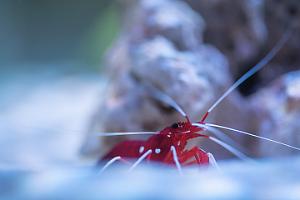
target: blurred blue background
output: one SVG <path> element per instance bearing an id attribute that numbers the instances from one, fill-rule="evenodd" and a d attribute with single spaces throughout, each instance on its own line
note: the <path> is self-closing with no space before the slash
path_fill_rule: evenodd
<path id="1" fill-rule="evenodd" d="M 25 169 L 27 165 L 31 168 L 48 165 L 52 163 L 67 162 L 78 163 L 79 155 L 78 150 L 81 145 L 89 123 L 97 107 L 102 96 L 101 90 L 103 85 L 101 70 L 103 66 L 103 56 L 120 30 L 121 2 L 105 0 L 76 0 L 72 1 L 64 0 L 57 1 L 45 0 L 2 0 L 0 4 L 0 112 L 0 169 L 19 167 Z"/>
<path id="2" fill-rule="evenodd" d="M 107 0 L 76 0 L 72 1 L 66 0 L 55 1 L 45 0 L 3 0 L 0 4 L 0 63 L 1 71 L 12 70 L 16 71 L 21 70 L 44 69 L 49 68 L 74 70 L 96 70 L 100 68 L 102 55 L 109 46 L 114 38 L 117 34 L 120 27 L 119 23 L 120 13 L 119 2 Z"/>

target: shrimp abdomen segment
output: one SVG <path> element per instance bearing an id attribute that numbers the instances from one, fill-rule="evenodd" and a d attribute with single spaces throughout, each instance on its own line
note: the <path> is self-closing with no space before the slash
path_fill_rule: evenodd
<path id="1" fill-rule="evenodd" d="M 191 165 L 196 164 L 201 165 L 205 165 L 209 164 L 209 158 L 207 153 L 197 147 L 193 147 L 192 149 L 181 152 L 178 152 L 178 159 L 181 165 Z M 168 155 L 164 161 L 166 163 L 171 164 L 175 164 L 171 155 L 172 154 Z"/>
<path id="2" fill-rule="evenodd" d="M 114 157 L 119 156 L 125 158 L 136 158 L 140 156 L 142 150 L 143 152 L 144 150 L 145 141 L 135 140 L 126 140 L 128 141 L 124 141 L 118 144 L 112 149 L 104 156 L 103 156 L 101 160 L 105 160 L 110 159 Z"/>

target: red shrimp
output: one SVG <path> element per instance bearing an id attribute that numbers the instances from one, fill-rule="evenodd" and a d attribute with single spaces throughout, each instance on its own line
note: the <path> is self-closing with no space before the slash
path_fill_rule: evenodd
<path id="1" fill-rule="evenodd" d="M 188 140 L 199 137 L 209 137 L 206 135 L 198 134 L 204 129 L 193 125 L 188 121 L 186 122 L 181 122 L 175 123 L 171 126 L 167 127 L 162 130 L 157 134 L 151 136 L 148 140 L 144 141 L 135 140 L 131 141 L 124 141 L 116 145 L 109 153 L 105 155 L 102 159 L 110 159 L 114 157 L 118 156 L 126 158 L 139 158 L 143 153 L 149 152 L 147 158 L 148 160 L 166 163 L 169 164 L 175 164 L 173 158 L 171 154 L 173 147 L 177 153 L 178 161 L 182 164 L 190 164 L 194 163 L 201 164 L 208 164 L 209 160 L 207 153 L 200 149 L 196 147 L 189 150 L 184 150 L 187 144 Z M 191 160 L 191 162 L 187 162 Z"/>
<path id="2" fill-rule="evenodd" d="M 170 105 L 186 118 L 186 122 L 178 122 L 158 132 L 140 132 L 118 133 L 107 133 L 99 134 L 99 136 L 129 135 L 136 134 L 153 134 L 146 141 L 136 140 L 129 140 L 121 142 L 111 149 L 105 156 L 99 160 L 102 161 L 110 159 L 110 161 L 100 170 L 103 171 L 115 161 L 120 160 L 124 162 L 129 162 L 125 159 L 138 159 L 131 167 L 131 170 L 137 166 L 141 162 L 145 159 L 149 161 L 153 161 L 176 166 L 181 173 L 181 165 L 185 166 L 194 164 L 203 165 L 213 165 L 218 167 L 212 154 L 206 152 L 198 147 L 194 147 L 187 150 L 186 146 L 189 140 L 200 137 L 207 138 L 220 145 L 238 157 L 246 160 L 249 159 L 248 157 L 227 143 L 232 143 L 225 135 L 217 129 L 225 129 L 250 136 L 280 144 L 293 149 L 300 150 L 300 148 L 295 147 L 284 143 L 243 131 L 219 125 L 206 123 L 205 121 L 211 111 L 226 97 L 243 82 L 262 68 L 273 58 L 286 42 L 288 39 L 290 31 L 287 31 L 273 48 L 264 58 L 241 77 L 215 102 L 208 110 L 199 122 L 192 124 L 185 112 L 168 96 L 157 90 L 149 86 L 152 96 Z M 219 137 L 220 139 L 200 133 L 207 130 Z"/>

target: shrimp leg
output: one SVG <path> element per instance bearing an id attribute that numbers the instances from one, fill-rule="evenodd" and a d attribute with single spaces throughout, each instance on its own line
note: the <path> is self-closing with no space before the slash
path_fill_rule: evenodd
<path id="1" fill-rule="evenodd" d="M 197 147 L 193 147 L 193 148 L 187 151 L 183 152 L 179 158 L 179 159 L 181 163 L 185 163 L 186 162 L 194 157 L 198 165 L 207 164 L 209 163 L 209 161 L 208 157 L 205 152 Z M 184 165 L 188 165 L 192 163 L 187 163 Z"/>
<path id="2" fill-rule="evenodd" d="M 104 171 L 114 163 L 118 161 L 119 161 L 128 165 L 132 164 L 131 163 L 125 159 L 120 156 L 116 156 L 114 157 L 107 162 L 101 169 L 99 172 L 99 174 L 103 173 Z"/>
<path id="3" fill-rule="evenodd" d="M 176 149 L 174 146 L 171 146 L 170 152 L 171 151 L 173 155 L 173 159 L 175 163 L 178 170 L 179 174 L 182 174 L 181 164 L 180 164 Z"/>
<path id="4" fill-rule="evenodd" d="M 208 153 L 207 153 L 209 160 L 209 164 L 218 170 L 220 170 L 220 168 L 215 159 L 213 155 L 214 154 Z"/>
<path id="5" fill-rule="evenodd" d="M 139 157 L 137 161 L 132 165 L 128 171 L 130 172 L 131 171 L 137 166 L 146 158 L 152 153 L 152 152 L 151 148 L 150 150 L 146 151 L 143 155 Z"/>

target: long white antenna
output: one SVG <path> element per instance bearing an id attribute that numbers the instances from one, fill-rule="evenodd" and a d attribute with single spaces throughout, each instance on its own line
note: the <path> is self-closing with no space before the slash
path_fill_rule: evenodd
<path id="1" fill-rule="evenodd" d="M 260 70 L 270 62 L 273 58 L 279 51 L 287 41 L 291 33 L 291 32 L 290 28 L 289 30 L 285 32 L 283 36 L 281 38 L 269 53 L 258 63 L 247 72 L 234 83 L 218 100 L 208 109 L 208 113 L 210 113 L 218 104 L 222 102 L 224 98 L 225 98 L 235 89 L 247 79 Z"/>
<path id="2" fill-rule="evenodd" d="M 221 146 L 227 150 L 241 159 L 247 161 L 252 160 L 249 158 L 239 151 L 231 146 L 225 143 L 218 139 L 211 136 L 208 137 L 208 138 Z"/>
<path id="3" fill-rule="evenodd" d="M 237 143 L 232 139 L 224 133 L 221 131 L 215 128 L 211 127 L 211 131 L 210 132 L 215 136 L 228 144 L 232 146 L 234 146 L 243 151 L 245 151 L 245 148 L 240 145 Z M 197 123 L 193 123 L 192 125 L 197 126 L 199 126 L 205 129 L 208 128 L 204 125 L 206 124 Z"/>
<path id="4" fill-rule="evenodd" d="M 100 136 L 98 137 L 107 136 L 117 136 L 132 135 L 154 135 L 159 133 L 157 132 L 122 132 L 124 133 L 120 132 L 114 132 L 110 133 L 95 133 L 95 136 Z"/>
<path id="5" fill-rule="evenodd" d="M 230 145 L 214 137 L 210 136 L 208 136 L 209 139 L 218 144 L 230 152 L 235 155 L 239 158 L 243 160 L 249 161 L 253 160 L 241 152 Z M 211 132 L 215 132 L 215 129 L 212 128 L 203 124 L 194 123 L 193 125 L 203 128 L 204 128 Z"/>
<path id="6" fill-rule="evenodd" d="M 218 128 L 232 131 L 244 134 L 245 135 L 251 136 L 257 138 L 271 142 L 285 146 L 289 148 L 296 149 L 294 150 L 299 150 L 300 152 L 300 148 L 294 146 L 278 141 L 265 137 L 260 136 L 247 132 L 239 130 L 232 128 L 219 125 L 207 123 L 205 125 L 207 126 L 214 127 Z"/>

